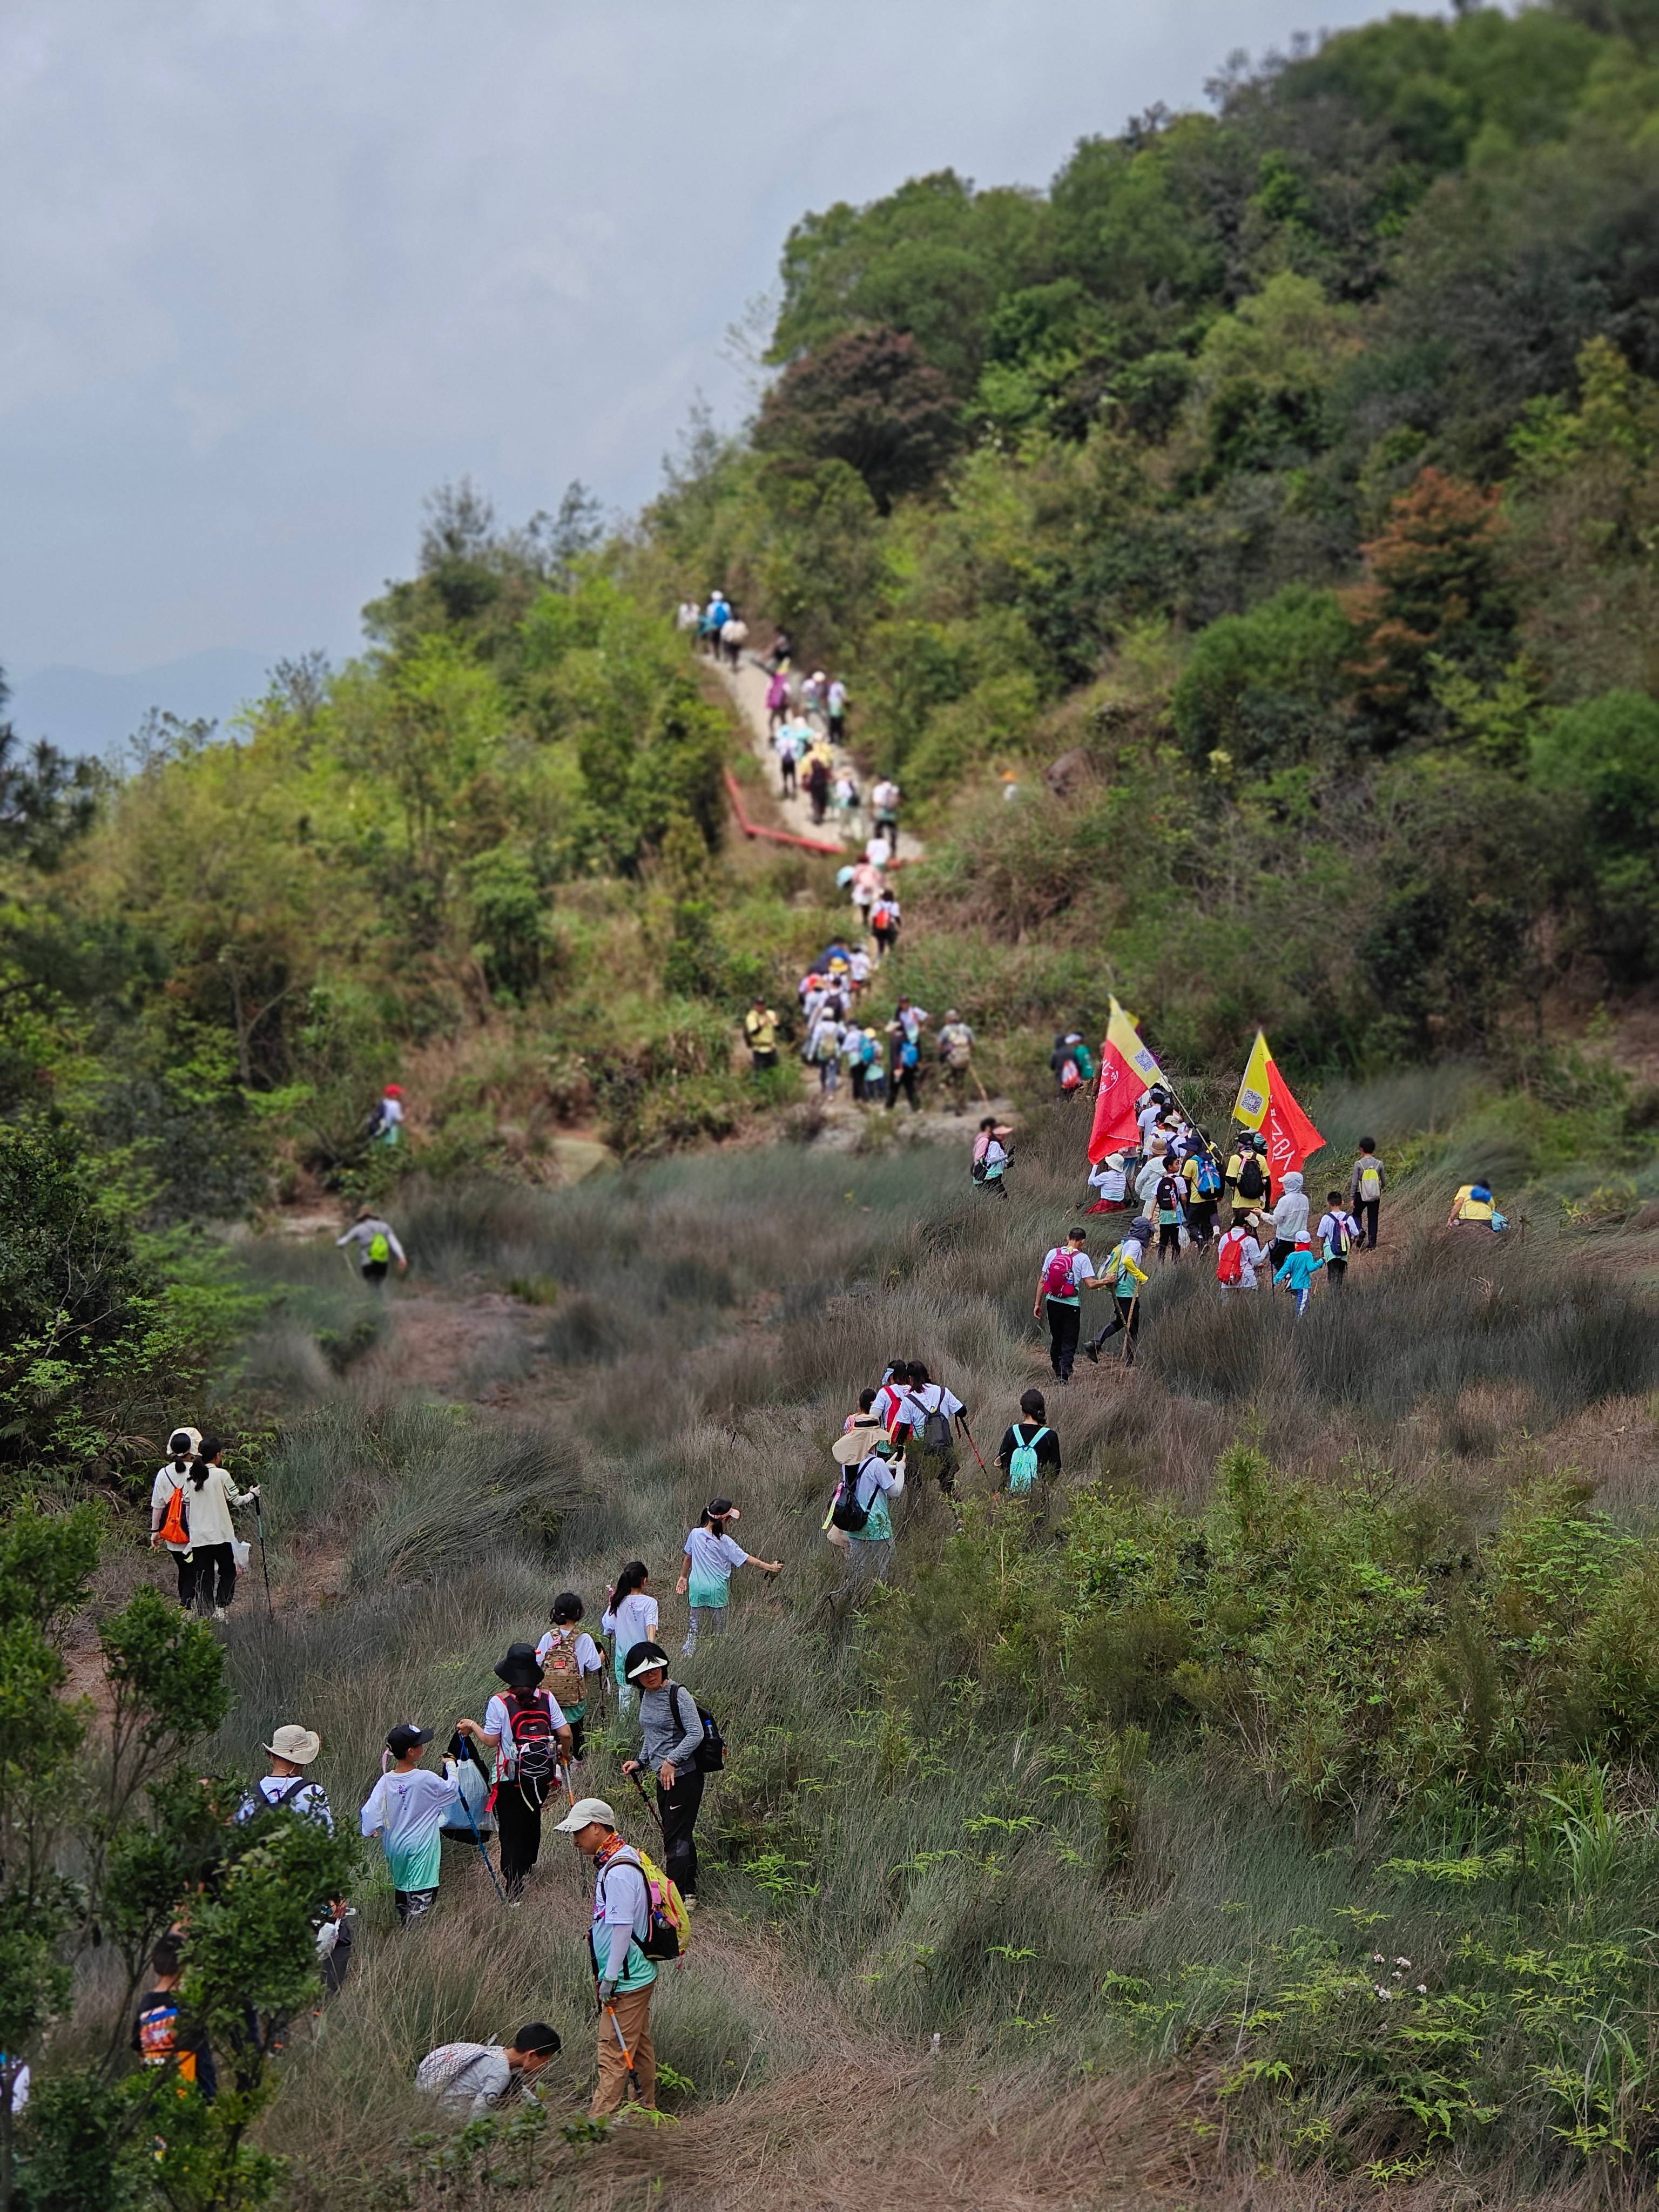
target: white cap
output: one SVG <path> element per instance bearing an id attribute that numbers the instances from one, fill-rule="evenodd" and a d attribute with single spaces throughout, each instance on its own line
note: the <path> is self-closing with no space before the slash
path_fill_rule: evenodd
<path id="1" fill-rule="evenodd" d="M 590 1797 L 576 1801 L 564 1819 L 557 1824 L 556 1832 L 575 1833 L 590 1825 L 599 1824 L 614 1830 L 617 1825 L 612 1806 L 605 1801 Z"/>

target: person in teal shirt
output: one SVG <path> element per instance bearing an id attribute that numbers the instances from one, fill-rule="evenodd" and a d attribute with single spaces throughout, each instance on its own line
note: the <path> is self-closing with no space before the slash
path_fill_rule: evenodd
<path id="1" fill-rule="evenodd" d="M 688 1533 L 684 1549 L 684 1571 L 676 1586 L 679 1595 L 690 1595 L 690 1621 L 682 1656 L 694 1654 L 701 1632 L 720 1632 L 725 1627 L 731 1577 L 736 1567 L 754 1563 L 768 1574 L 780 1572 L 782 1562 L 753 1559 L 727 1532 L 729 1523 L 739 1518 L 738 1509 L 727 1498 L 715 1498 L 704 1508 L 698 1525 Z"/>
<path id="2" fill-rule="evenodd" d="M 1322 1254 L 1314 1250 L 1308 1237 L 1304 1237 L 1298 1240 L 1273 1277 L 1274 1286 L 1282 1285 L 1294 1297 L 1297 1316 L 1304 1312 L 1309 1300 L 1313 1277 L 1325 1264 Z"/>

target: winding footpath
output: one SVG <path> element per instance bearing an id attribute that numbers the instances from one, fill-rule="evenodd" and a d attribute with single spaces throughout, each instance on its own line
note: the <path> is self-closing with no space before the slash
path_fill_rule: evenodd
<path id="1" fill-rule="evenodd" d="M 783 827 L 797 835 L 834 842 L 837 835 L 836 821 L 832 812 L 821 825 L 813 823 L 810 800 L 804 793 L 787 796 L 780 794 L 778 763 L 770 741 L 766 700 L 769 672 L 757 660 L 746 654 L 737 671 L 720 664 L 720 678 L 736 703 L 749 732 L 753 750 L 766 769 L 766 787 Z M 897 857 L 902 863 L 917 860 L 925 856 L 923 842 L 901 826 Z M 866 801 L 858 819 L 866 824 L 869 818 L 866 779 L 844 748 L 836 753 L 836 769 L 845 763 L 853 769 Z M 861 853 L 863 836 L 847 845 L 849 861 Z"/>

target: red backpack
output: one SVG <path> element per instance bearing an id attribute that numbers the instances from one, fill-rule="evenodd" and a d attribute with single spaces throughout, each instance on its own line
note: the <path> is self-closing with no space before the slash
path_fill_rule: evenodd
<path id="1" fill-rule="evenodd" d="M 1225 1285 L 1236 1283 L 1240 1279 L 1243 1271 L 1242 1245 L 1243 1239 L 1230 1231 L 1220 1242 L 1218 1253 L 1216 1276 L 1218 1282 Z"/>
<path id="2" fill-rule="evenodd" d="M 556 1778 L 559 1754 L 551 1698 L 546 1692 L 518 1689 L 509 1692 L 505 1702 L 508 1721 L 513 1779 L 538 1789 L 553 1784 Z"/>
<path id="3" fill-rule="evenodd" d="M 1073 1269 L 1074 1254 L 1067 1248 L 1057 1248 L 1046 1263 L 1042 1285 L 1044 1297 L 1066 1298 L 1077 1294 Z"/>
<path id="4" fill-rule="evenodd" d="M 1080 1069 L 1075 1059 L 1068 1056 L 1063 1063 L 1060 1072 L 1059 1081 L 1061 1091 L 1072 1091 L 1079 1086 L 1082 1079 Z"/>

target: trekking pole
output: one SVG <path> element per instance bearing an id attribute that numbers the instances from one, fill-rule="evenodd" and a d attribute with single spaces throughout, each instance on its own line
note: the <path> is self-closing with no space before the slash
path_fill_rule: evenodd
<path id="1" fill-rule="evenodd" d="M 973 1437 L 965 1418 L 962 1416 L 960 1422 L 963 1431 L 967 1437 L 982 1473 L 988 1476 L 988 1472 L 976 1442 Z"/>
<path id="2" fill-rule="evenodd" d="M 647 1794 L 636 1771 L 629 1778 L 656 1821 L 665 1844 L 665 1831 L 660 1814 Z"/>
<path id="3" fill-rule="evenodd" d="M 268 1607 L 268 1616 L 274 1620 L 274 1605 L 271 1596 L 262 1515 L 262 1499 L 257 1493 L 255 1498 L 256 1532 L 259 1547 L 263 1576 Z"/>
<path id="4" fill-rule="evenodd" d="M 1132 1297 L 1129 1312 L 1126 1319 L 1122 1364 L 1125 1371 L 1133 1362 L 1133 1334 L 1139 1295 L 1138 1288 Z"/>
<path id="5" fill-rule="evenodd" d="M 639 2100 L 639 2087 L 634 2055 L 629 2051 L 612 2003 L 607 2003 L 603 2008 L 611 2020 L 618 2045 L 624 2058 L 632 2102 L 637 2103 Z"/>
<path id="6" fill-rule="evenodd" d="M 459 1795 L 462 1808 L 499 1901 L 505 1905 L 507 1900 L 490 1861 L 479 1829 L 463 1789 Z M 481 1766 L 469 1741 L 465 1755 L 469 1762 Z"/>

